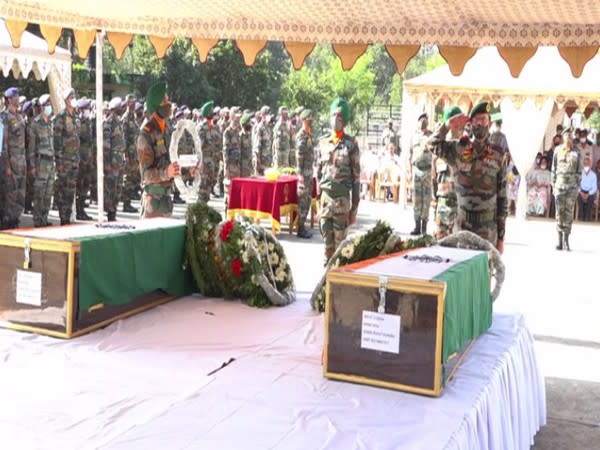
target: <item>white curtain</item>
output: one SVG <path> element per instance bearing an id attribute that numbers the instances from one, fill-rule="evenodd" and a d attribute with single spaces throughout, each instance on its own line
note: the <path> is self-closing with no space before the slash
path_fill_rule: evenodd
<path id="1" fill-rule="evenodd" d="M 501 101 L 501 109 L 503 122 L 502 129 L 506 136 L 513 161 L 519 171 L 521 178 L 516 205 L 517 209 L 516 214 L 517 218 L 524 219 L 526 215 L 527 199 L 525 176 L 533 163 L 547 129 L 554 105 L 554 98 L 547 98 L 540 110 L 538 110 L 533 100 L 527 98 L 519 109 L 515 106 L 510 98 L 506 97 Z"/>
<path id="2" fill-rule="evenodd" d="M 406 175 L 408 171 L 410 146 L 412 141 L 413 136 L 417 127 L 417 118 L 425 111 L 427 100 L 427 95 L 423 93 L 418 94 L 418 98 L 415 99 L 404 90 L 403 93 L 401 131 L 401 141 L 400 139 L 401 151 L 400 162 L 401 170 L 400 195 L 399 202 L 402 209 L 406 208 L 407 197 L 406 194 L 407 182 Z M 432 119 L 430 116 L 430 124 Z"/>

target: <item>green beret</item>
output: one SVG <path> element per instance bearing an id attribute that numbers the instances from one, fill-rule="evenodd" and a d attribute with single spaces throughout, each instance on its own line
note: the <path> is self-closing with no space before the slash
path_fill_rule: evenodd
<path id="1" fill-rule="evenodd" d="M 452 106 L 454 107 L 449 107 L 444 110 L 443 116 L 443 120 L 444 124 L 446 122 L 450 119 L 463 113 L 459 106 Z"/>
<path id="2" fill-rule="evenodd" d="M 303 109 L 301 113 L 300 114 L 300 118 L 303 120 L 309 117 L 312 117 L 312 111 L 309 109 Z"/>
<path id="3" fill-rule="evenodd" d="M 250 114 L 246 113 L 244 114 L 243 114 L 240 120 L 240 124 L 243 126 L 247 125 L 250 121 L 252 116 Z"/>
<path id="4" fill-rule="evenodd" d="M 337 97 L 332 103 L 330 109 L 330 117 L 336 113 L 340 113 L 346 124 L 350 121 L 351 112 L 350 107 L 348 103 L 345 99 Z"/>
<path id="5" fill-rule="evenodd" d="M 149 88 L 147 93 L 146 100 L 147 111 L 150 113 L 155 112 L 158 108 L 163 100 L 166 92 L 166 83 L 162 81 L 154 84 Z"/>
<path id="6" fill-rule="evenodd" d="M 206 118 L 211 117 L 213 113 L 214 101 L 213 102 L 212 100 L 207 102 L 202 106 L 200 111 L 202 116 Z"/>
<path id="7" fill-rule="evenodd" d="M 482 113 L 486 113 L 490 114 L 492 110 L 492 104 L 493 103 L 484 101 L 479 103 L 474 106 L 469 115 L 471 119 L 477 114 Z"/>

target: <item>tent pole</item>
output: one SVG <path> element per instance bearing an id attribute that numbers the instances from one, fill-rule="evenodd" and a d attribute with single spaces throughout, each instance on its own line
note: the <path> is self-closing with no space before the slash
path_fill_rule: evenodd
<path id="1" fill-rule="evenodd" d="M 103 123 L 104 119 L 103 102 L 103 38 L 104 34 L 102 30 L 97 30 L 96 35 L 96 118 L 97 170 L 97 203 L 98 209 L 97 218 L 98 222 L 104 222 L 104 182 L 103 175 L 104 171 L 103 146 Z"/>

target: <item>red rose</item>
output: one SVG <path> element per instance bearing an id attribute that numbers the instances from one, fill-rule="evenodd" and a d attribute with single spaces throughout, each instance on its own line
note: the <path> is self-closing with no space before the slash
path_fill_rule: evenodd
<path id="1" fill-rule="evenodd" d="M 242 263 L 240 259 L 237 258 L 231 261 L 231 269 L 234 275 L 239 277 L 242 273 Z"/>
<path id="2" fill-rule="evenodd" d="M 222 241 L 226 241 L 228 240 L 230 235 L 233 230 L 234 226 L 233 221 L 229 221 L 225 222 L 221 229 L 220 233 L 220 237 Z"/>

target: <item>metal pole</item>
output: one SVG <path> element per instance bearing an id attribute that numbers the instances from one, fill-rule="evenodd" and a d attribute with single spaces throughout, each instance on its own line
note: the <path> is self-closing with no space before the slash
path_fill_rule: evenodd
<path id="1" fill-rule="evenodd" d="M 97 166 L 97 190 L 98 222 L 104 222 L 104 182 L 103 175 L 104 171 L 103 156 L 103 122 L 104 118 L 103 105 L 103 43 L 104 33 L 100 29 L 96 34 L 96 124 Z"/>

